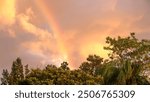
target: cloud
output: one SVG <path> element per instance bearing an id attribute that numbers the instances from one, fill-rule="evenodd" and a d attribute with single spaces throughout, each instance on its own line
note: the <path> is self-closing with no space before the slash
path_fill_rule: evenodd
<path id="1" fill-rule="evenodd" d="M 4 66 L 9 62 L 9 65 L 18 55 L 22 58 L 24 62 L 34 66 L 38 64 L 46 64 L 51 63 L 59 65 L 63 60 L 67 58 L 71 67 L 73 68 L 77 68 L 81 62 L 85 61 L 89 53 L 90 54 L 97 54 L 103 57 L 107 57 L 107 53 L 102 49 L 105 44 L 105 38 L 108 36 L 115 37 L 119 35 L 122 36 L 127 36 L 131 32 L 136 32 L 139 38 L 150 38 L 150 28 L 149 30 L 150 22 L 150 13 L 149 15 L 150 9 L 149 5 L 150 3 L 148 0 L 130 0 L 95 0 L 94 2 L 90 0 L 44 0 L 47 11 L 44 14 L 40 8 L 34 3 L 40 1 L 34 0 L 28 0 L 30 1 L 22 0 L 17 0 L 17 4 L 15 0 L 1 0 L 0 9 L 0 24 L 1 22 L 0 29 L 0 35 L 0 43 L 1 55 L 0 64 Z M 58 39 L 52 28 L 55 28 L 56 26 L 60 28 L 62 31 Z M 55 19 L 51 25 L 51 20 L 46 19 L 46 15 L 48 19 L 49 16 Z M 67 55 L 66 58 L 64 58 L 62 51 L 66 51 Z M 61 47 L 57 45 L 63 45 L 62 49 Z"/>
<path id="2" fill-rule="evenodd" d="M 14 24 L 15 20 L 16 12 L 16 0 L 0 0 L 0 25 L 1 23 L 0 28 L 3 26 L 11 25 Z"/>
<path id="3" fill-rule="evenodd" d="M 57 64 L 61 62 L 62 62 L 62 60 L 57 51 L 57 47 L 54 45 L 56 44 L 55 40 L 50 32 L 50 30 L 44 26 L 40 26 L 43 24 L 38 22 L 38 21 L 42 22 L 45 20 L 37 18 L 35 17 L 39 14 L 34 14 L 34 12 L 30 6 L 29 8 L 21 9 L 23 10 L 18 12 L 18 10 L 19 8 L 12 9 L 12 12 L 11 11 L 9 8 L 10 12 L 4 14 L 2 13 L 4 12 L 0 12 L 0 14 L 3 14 L 1 17 L 5 17 L 5 20 L 0 19 L 2 22 L 3 20 L 2 26 L 0 26 L 0 47 L 1 51 L 0 56 L 1 56 L 0 61 L 0 68 L 5 68 L 9 67 L 10 68 L 12 61 L 16 59 L 16 57 L 20 57 L 22 58 L 24 63 L 28 63 L 32 66 L 40 65 L 49 63 L 53 63 Z M 2 3 L 5 4 L 2 9 L 1 5 L 0 7 L 1 7 L 0 11 L 7 9 L 7 5 L 8 6 L 13 2 L 15 6 L 16 6 L 13 0 L 12 1 Z M 15 12 L 13 17 L 10 16 L 10 13 L 13 13 L 14 11 Z M 35 20 L 34 19 L 35 18 L 39 20 L 37 21 Z M 58 57 L 55 56 L 57 55 Z"/>
<path id="4" fill-rule="evenodd" d="M 105 39 L 108 36 L 115 37 L 119 35 L 122 36 L 126 36 L 130 34 L 131 32 L 135 32 L 138 34 L 146 32 L 150 32 L 149 29 L 150 24 L 148 19 L 150 14 L 148 13 L 150 8 L 149 8 L 147 0 L 136 0 L 136 2 L 133 0 L 108 0 L 110 1 L 102 0 L 95 0 L 94 2 L 89 0 L 81 0 L 83 1 L 75 0 L 66 0 L 62 2 L 55 0 L 46 0 L 47 4 L 49 4 L 48 8 L 54 12 L 54 16 L 57 20 L 62 28 L 64 32 L 62 35 L 62 39 L 64 39 L 64 44 L 66 48 L 68 51 L 69 62 L 76 66 L 80 65 L 78 63 L 82 62 L 88 55 L 89 54 L 96 53 L 102 57 L 106 57 L 106 53 L 102 48 L 103 45 L 104 47 Z"/>
<path id="5" fill-rule="evenodd" d="M 53 35 L 46 30 L 40 28 L 30 22 L 30 19 L 31 15 L 34 15 L 32 10 L 30 9 L 32 8 L 28 8 L 26 11 L 26 14 L 19 14 L 18 17 L 19 22 L 23 29 L 30 34 L 32 34 L 39 38 L 40 39 L 44 39 L 42 40 L 49 39 L 52 37 L 52 36 Z"/>
<path id="6" fill-rule="evenodd" d="M 51 33 L 46 29 L 41 28 L 36 25 L 32 23 L 32 20 L 33 16 L 36 16 L 32 10 L 33 9 L 29 8 L 26 11 L 26 13 L 19 14 L 18 17 L 18 22 L 23 30 L 28 34 L 33 36 L 33 40 L 22 42 L 21 46 L 23 46 L 21 47 L 27 49 L 26 53 L 27 52 L 30 55 L 34 56 L 38 56 L 40 61 L 36 63 L 40 63 L 45 65 L 46 64 L 50 63 L 57 64 L 57 65 L 61 63 L 63 61 L 63 57 L 62 56 L 64 55 L 60 55 L 59 49 L 57 45 L 56 39 L 54 38 L 52 33 Z"/>

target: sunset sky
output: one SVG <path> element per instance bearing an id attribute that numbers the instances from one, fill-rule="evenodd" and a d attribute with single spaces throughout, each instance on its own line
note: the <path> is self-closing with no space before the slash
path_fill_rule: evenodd
<path id="1" fill-rule="evenodd" d="M 86 59 L 89 54 L 96 54 L 106 58 L 107 52 L 102 49 L 105 44 L 105 38 L 108 36 L 115 37 L 119 35 L 122 36 L 126 36 L 133 32 L 137 33 L 137 38 L 150 38 L 150 0 L 0 0 L 0 72 L 2 69 L 10 67 L 12 63 L 12 61 L 19 57 L 21 58 L 24 64 L 28 64 L 33 67 L 41 66 L 48 64 L 53 64 L 60 65 L 60 63 L 67 60 L 72 68 L 76 68 Z"/>

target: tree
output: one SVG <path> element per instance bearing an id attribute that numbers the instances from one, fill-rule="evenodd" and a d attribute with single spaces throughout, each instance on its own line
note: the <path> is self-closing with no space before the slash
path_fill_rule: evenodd
<path id="1" fill-rule="evenodd" d="M 30 72 L 28 65 L 28 63 L 25 67 L 25 74 L 24 72 L 25 76 L 24 74 L 25 78 L 26 78 Z"/>
<path id="2" fill-rule="evenodd" d="M 23 69 L 24 71 L 23 67 L 22 62 L 20 58 L 17 58 L 15 61 L 14 60 L 11 68 L 11 72 L 9 73 L 7 69 L 5 71 L 4 69 L 2 74 L 3 78 L 2 76 L 1 80 L 2 83 L 1 84 L 5 85 L 9 84 L 10 85 L 15 85 L 19 84 L 19 81 L 22 81 L 24 78 L 24 73 Z"/>
<path id="3" fill-rule="evenodd" d="M 63 62 L 63 64 L 62 62 L 60 68 L 62 68 L 64 70 L 69 70 L 68 63 L 67 62 Z"/>
<path id="4" fill-rule="evenodd" d="M 56 65 L 55 65 L 49 64 L 51 65 L 47 65 L 46 68 L 46 69 L 51 68 L 55 68 L 56 69 L 57 68 Z"/>
<path id="5" fill-rule="evenodd" d="M 149 71 L 147 70 L 148 66 L 150 68 L 149 64 L 150 62 L 149 56 L 150 52 L 150 41 L 148 40 L 142 40 L 140 41 L 136 38 L 134 33 L 131 33 L 130 37 L 121 38 L 119 35 L 118 39 L 113 38 L 109 37 L 106 38 L 106 43 L 110 45 L 106 47 L 103 48 L 112 52 L 109 55 L 109 56 L 111 60 L 112 61 L 108 61 L 114 64 L 110 66 L 116 68 L 113 70 L 119 69 L 119 73 L 117 72 L 118 73 L 116 77 L 117 78 L 117 82 L 116 79 L 115 79 L 113 83 L 118 84 L 148 84 L 148 81 L 146 81 L 146 78 L 143 73 L 144 72 Z M 107 70 L 107 66 L 109 70 L 109 68 L 107 65 L 106 70 Z M 113 75 L 117 73 L 115 73 L 111 74 Z M 107 72 L 111 73 L 113 72 L 109 72 L 109 71 Z M 114 62 L 116 63 L 113 63 Z"/>
<path id="6" fill-rule="evenodd" d="M 94 76 L 82 71 L 83 70 L 65 70 L 61 68 L 55 68 L 47 67 L 43 69 L 31 69 L 30 73 L 27 76 L 24 80 L 20 81 L 19 80 L 19 84 L 24 85 L 90 85 L 88 84 L 92 85 L 103 84 L 103 78 L 100 76 Z"/>
<path id="7" fill-rule="evenodd" d="M 18 83 L 18 82 L 24 79 L 23 67 L 22 62 L 20 58 L 17 58 L 16 61 L 13 62 L 11 70 L 10 76 L 9 80 L 10 78 L 10 83 L 8 84 L 17 85 Z"/>
<path id="8" fill-rule="evenodd" d="M 115 62 L 113 61 L 104 61 L 104 62 L 101 67 L 96 69 L 96 75 L 101 75 L 102 76 L 104 81 L 104 85 L 107 85 L 116 84 L 118 75 L 120 71 L 118 67 L 117 69 L 115 66 Z"/>
<path id="9" fill-rule="evenodd" d="M 83 62 L 79 68 L 83 71 L 88 73 L 94 75 L 97 68 L 101 67 L 103 60 L 104 59 L 99 56 L 95 55 L 89 55 L 87 59 L 87 62 Z"/>
<path id="10" fill-rule="evenodd" d="M 109 37 L 106 38 L 106 43 L 110 45 L 106 47 L 104 47 L 105 50 L 109 50 L 113 53 L 108 54 L 110 55 L 108 56 L 112 59 L 119 59 L 119 61 L 124 61 L 122 60 L 128 59 L 132 61 L 133 62 L 140 62 L 145 63 L 149 57 L 148 57 L 150 54 L 150 40 L 140 40 L 142 41 L 138 40 L 135 36 L 135 33 L 131 33 L 129 37 L 122 38 L 119 36 L 118 35 L 118 39 Z"/>
<path id="11" fill-rule="evenodd" d="M 4 85 L 8 85 L 9 83 L 9 73 L 7 69 L 5 70 L 4 68 L 2 74 L 3 77 L 1 79 L 1 84 Z"/>

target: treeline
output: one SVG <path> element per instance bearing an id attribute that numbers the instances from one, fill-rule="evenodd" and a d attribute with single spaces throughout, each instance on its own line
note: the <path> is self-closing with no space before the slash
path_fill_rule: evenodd
<path id="1" fill-rule="evenodd" d="M 106 50 L 110 50 L 110 51 L 109 55 L 108 53 L 109 59 L 103 59 L 102 57 L 95 55 L 89 55 L 86 62 L 81 63 L 80 67 L 75 70 L 70 70 L 70 69 L 67 62 L 64 62 L 58 67 L 54 65 L 48 65 L 44 68 L 29 68 L 28 65 L 23 65 L 21 60 L 22 59 L 18 58 L 13 62 L 10 73 L 7 69 L 3 69 L 1 81 L 2 86 L 3 85 L 138 85 L 149 85 L 150 83 L 150 74 L 149 76 L 150 70 L 150 40 L 140 40 L 136 38 L 134 33 L 131 33 L 129 37 L 125 37 L 123 38 L 119 36 L 118 38 L 114 38 L 108 37 L 106 39 L 106 43 L 109 45 L 103 48 Z"/>

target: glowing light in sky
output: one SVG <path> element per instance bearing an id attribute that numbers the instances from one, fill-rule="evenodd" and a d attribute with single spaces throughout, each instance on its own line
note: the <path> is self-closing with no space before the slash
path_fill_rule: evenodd
<path id="1" fill-rule="evenodd" d="M 67 56 L 68 58 L 67 54 L 67 50 L 66 50 L 62 35 L 63 32 L 60 27 L 58 23 L 53 14 L 53 13 L 50 8 L 46 7 L 49 6 L 43 1 L 45 0 L 37 0 L 39 1 L 35 0 L 34 2 L 36 3 L 39 8 L 40 12 L 41 10 L 44 15 L 47 21 L 48 21 L 49 27 L 51 27 L 53 34 L 57 42 L 58 48 L 60 49 L 58 49 L 60 53 L 62 56 L 62 60 L 65 60 L 63 61 L 67 60 Z"/>

